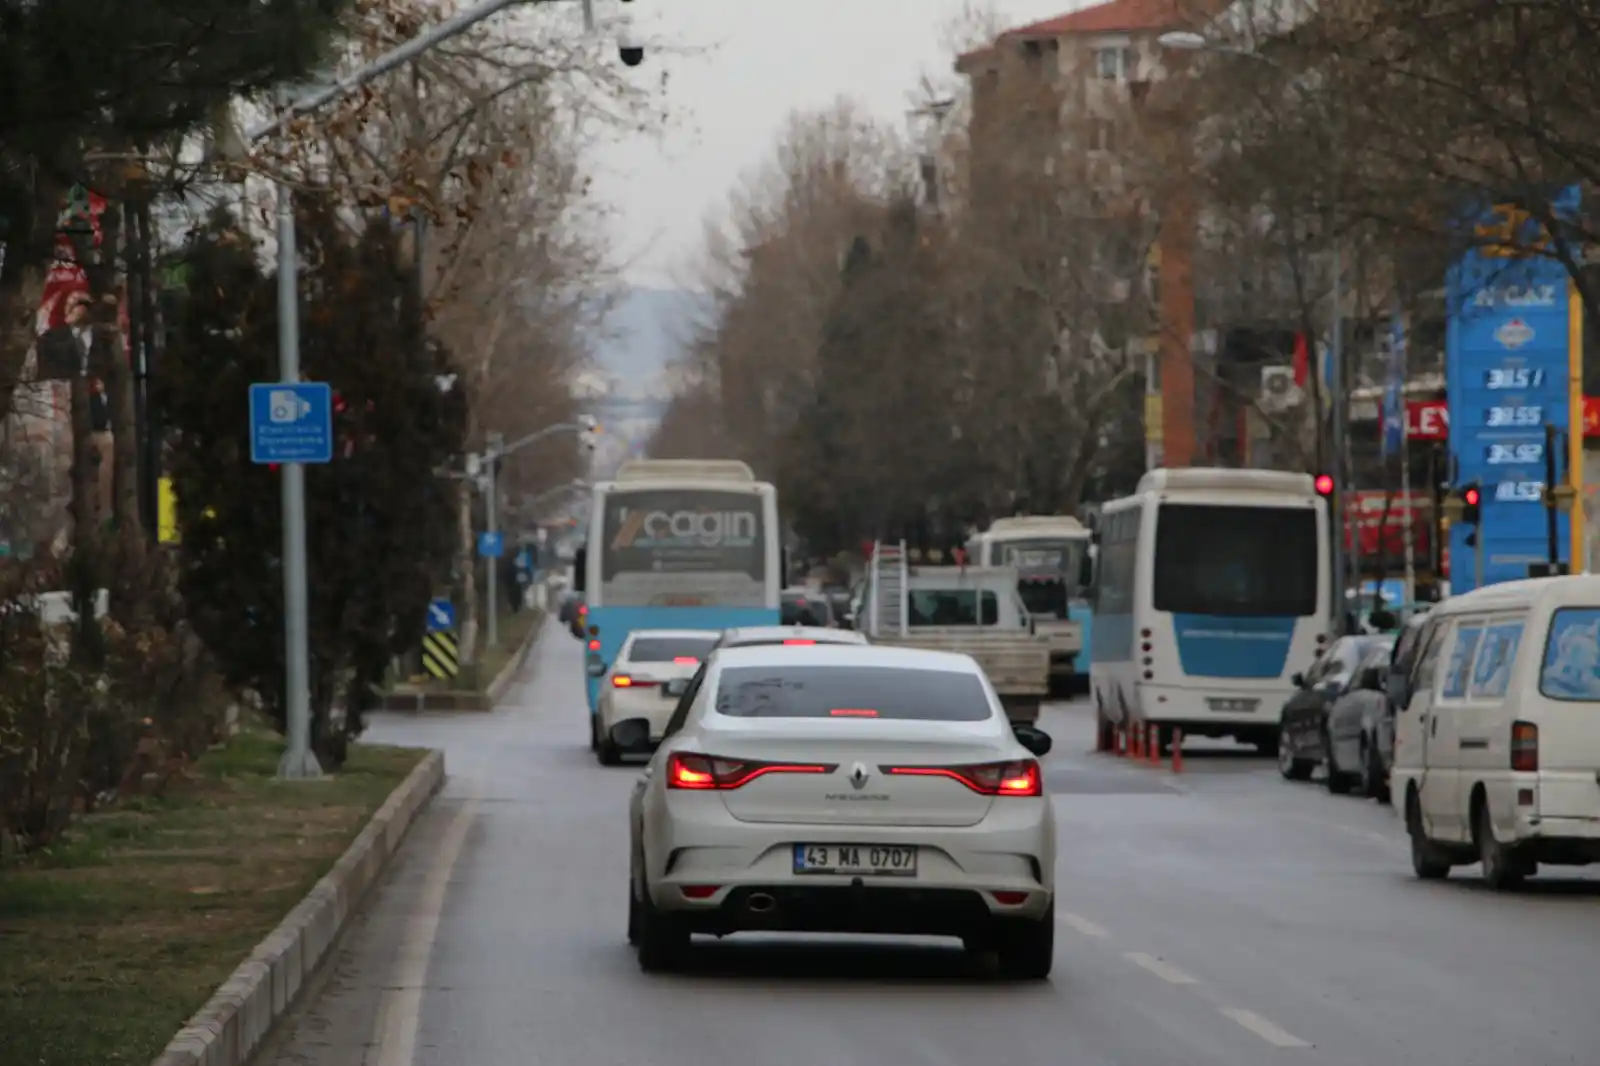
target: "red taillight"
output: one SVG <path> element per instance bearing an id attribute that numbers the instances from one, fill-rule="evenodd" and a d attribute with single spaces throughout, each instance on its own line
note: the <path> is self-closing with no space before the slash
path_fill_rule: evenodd
<path id="1" fill-rule="evenodd" d="M 888 774 L 902 776 L 922 776 L 950 778 L 983 795 L 1037 797 L 1043 794 L 1041 773 L 1038 762 L 1032 759 L 1012 762 L 942 766 L 883 767 Z"/>
<path id="2" fill-rule="evenodd" d="M 1538 743 L 1538 729 L 1536 725 L 1523 721 L 1515 721 L 1512 725 L 1510 750 L 1511 770 L 1519 772 L 1537 772 L 1539 768 Z"/>
<path id="3" fill-rule="evenodd" d="M 699 661 L 696 657 L 681 656 L 675 657 L 673 661 L 675 665 L 698 665 Z"/>
<path id="4" fill-rule="evenodd" d="M 699 790 L 730 790 L 738 788 L 757 778 L 772 774 L 828 774 L 835 769 L 835 765 L 777 763 L 727 759 L 709 755 L 686 753 L 673 753 L 669 758 L 667 770 L 667 787 L 676 789 Z"/>
<path id="5" fill-rule="evenodd" d="M 638 679 L 626 674 L 617 674 L 612 677 L 612 686 L 618 688 L 643 687 L 655 687 L 658 683 L 657 681 Z"/>
<path id="6" fill-rule="evenodd" d="M 793 646 L 814 645 L 816 642 L 810 639 L 785 639 L 782 644 Z"/>
<path id="7" fill-rule="evenodd" d="M 588 649 L 592 651 L 598 651 L 601 645 L 601 641 L 592 639 L 588 643 Z"/>
<path id="8" fill-rule="evenodd" d="M 839 717 L 874 718 L 880 716 L 876 710 L 863 708 L 835 708 L 830 710 L 830 716 Z"/>

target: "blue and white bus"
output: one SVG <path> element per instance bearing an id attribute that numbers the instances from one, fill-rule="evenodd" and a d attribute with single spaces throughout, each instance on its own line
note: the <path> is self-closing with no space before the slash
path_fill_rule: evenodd
<path id="1" fill-rule="evenodd" d="M 1275 471 L 1195 468 L 1151 471 L 1142 477 L 1133 495 L 1104 504 L 1094 534 L 1099 549 L 1094 594 L 1095 643 L 1090 682 L 1103 741 L 1116 726 L 1160 726 L 1163 744 L 1174 726 L 1189 736 L 1234 737 L 1267 752 L 1275 750 L 1282 705 L 1294 689 L 1292 675 L 1306 669 L 1332 638 L 1327 506 L 1309 475 Z"/>
<path id="2" fill-rule="evenodd" d="M 970 538 L 967 547 L 969 564 L 982 567 L 1012 567 L 1018 571 L 1018 591 L 1029 614 L 1036 620 L 1037 631 L 1046 636 L 1051 648 L 1050 693 L 1054 696 L 1087 693 L 1092 652 L 1092 612 L 1087 598 L 1089 561 L 1092 550 L 1090 531 L 1074 517 L 1033 515 L 995 519 L 988 529 Z"/>
<path id="3" fill-rule="evenodd" d="M 779 597 L 783 582 L 781 540 L 774 486 L 756 480 L 748 464 L 736 461 L 634 460 L 623 463 L 613 480 L 594 486 L 586 544 L 575 560 L 575 576 L 586 601 L 588 697 L 590 716 L 596 712 L 600 681 L 630 632 L 641 629 L 720 629 L 779 623 Z"/>

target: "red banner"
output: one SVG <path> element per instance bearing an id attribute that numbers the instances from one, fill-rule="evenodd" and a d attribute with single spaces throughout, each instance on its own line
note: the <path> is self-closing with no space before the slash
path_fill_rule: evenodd
<path id="1" fill-rule="evenodd" d="M 1392 494 L 1381 489 L 1348 493 L 1345 549 L 1369 558 L 1383 556 L 1396 560 L 1403 558 L 1406 546 L 1406 535 L 1409 527 L 1413 554 L 1419 565 L 1426 566 L 1431 557 L 1431 533 L 1434 524 L 1432 496 L 1426 491 L 1413 491 L 1408 497 L 1398 492 Z"/>
<path id="2" fill-rule="evenodd" d="M 1407 401 L 1407 435 L 1409 440 L 1443 441 L 1449 438 L 1449 411 L 1447 402 L 1443 400 L 1430 400 L 1418 401 Z"/>

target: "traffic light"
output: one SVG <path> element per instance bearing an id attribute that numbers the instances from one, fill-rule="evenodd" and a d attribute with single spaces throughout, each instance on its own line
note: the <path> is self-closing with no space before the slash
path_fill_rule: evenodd
<path id="1" fill-rule="evenodd" d="M 1476 527 L 1480 522 L 1481 510 L 1481 486 L 1476 481 L 1461 489 L 1461 498 L 1463 507 L 1461 520 L 1462 524 Z"/>
<path id="2" fill-rule="evenodd" d="M 1333 494 L 1335 486 L 1334 479 L 1330 474 L 1321 474 L 1316 476 L 1314 483 L 1315 490 L 1319 496 L 1326 498 L 1330 498 Z"/>

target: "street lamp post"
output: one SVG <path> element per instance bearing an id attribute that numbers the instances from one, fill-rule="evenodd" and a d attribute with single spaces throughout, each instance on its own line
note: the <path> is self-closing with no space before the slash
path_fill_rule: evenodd
<path id="1" fill-rule="evenodd" d="M 553 424 L 506 445 L 498 432 L 489 435 L 484 453 L 467 457 L 469 476 L 474 477 L 479 490 L 485 494 L 485 512 L 486 532 L 491 536 L 498 533 L 498 502 L 497 471 L 500 460 L 557 433 L 574 432 L 582 434 L 587 448 L 592 451 L 595 446 L 593 436 L 602 428 L 592 416 L 582 415 L 574 422 Z M 498 645 L 497 560 L 491 560 L 487 570 L 488 628 L 487 643 L 490 648 Z"/>
<path id="2" fill-rule="evenodd" d="M 1332 380 L 1331 415 L 1332 476 L 1334 480 L 1331 551 L 1334 627 L 1337 632 L 1343 632 L 1346 610 L 1347 563 L 1345 541 L 1346 519 L 1345 493 L 1347 484 L 1345 460 L 1348 391 L 1345 370 L 1343 316 L 1343 248 L 1338 233 L 1332 233 L 1333 270 L 1331 298 L 1333 309 L 1330 333 L 1329 374 Z M 1158 37 L 1158 45 L 1166 50 L 1209 53 L 1249 59 L 1282 70 L 1282 64 L 1263 54 L 1212 40 L 1198 33 L 1176 30 Z M 1335 157 L 1333 164 L 1333 204 L 1337 205 L 1341 187 L 1342 160 L 1339 146 L 1343 138 L 1340 124 L 1334 120 Z M 1291 83 L 1308 105 L 1315 108 L 1320 106 L 1307 88 L 1297 81 Z M 1316 412 L 1319 440 L 1322 434 L 1320 409 Z"/>

